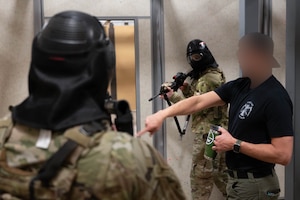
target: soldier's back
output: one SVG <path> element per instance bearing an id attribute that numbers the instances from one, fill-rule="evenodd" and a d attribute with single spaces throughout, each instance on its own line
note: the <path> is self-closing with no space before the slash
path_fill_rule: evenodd
<path id="1" fill-rule="evenodd" d="M 78 162 L 78 177 L 76 181 L 84 183 L 90 188 L 92 188 L 94 194 L 98 197 L 104 200 L 118 200 L 122 199 L 131 200 L 137 199 L 146 200 L 154 200 L 158 199 L 162 200 L 185 199 L 183 192 L 178 179 L 172 169 L 167 164 L 157 151 L 151 146 L 145 142 L 139 139 L 130 137 L 127 133 L 111 132 L 107 132 L 102 136 L 100 144 L 85 154 Z"/>
<path id="2" fill-rule="evenodd" d="M 185 199 L 180 183 L 173 171 L 155 149 L 145 142 L 137 138 L 134 138 L 125 133 L 110 131 L 101 131 L 96 133 L 89 137 L 77 135 L 80 126 L 69 129 L 63 133 L 53 133 L 48 148 L 41 148 L 36 145 L 42 131 L 17 124 L 13 125 L 10 119 L 0 120 L 0 148 L 1 159 L 0 162 L 0 189 L 2 198 L 21 199 L 31 199 L 29 189 L 33 179 L 37 174 L 45 162 L 55 154 L 69 140 L 80 140 L 78 145 L 58 171 L 54 178 L 45 185 L 38 181 L 34 184 L 34 188 L 35 199 L 72 199 L 81 200 L 85 199 L 118 200 L 133 200 L 137 199 L 146 200 L 154 200 L 158 199 L 167 200 L 180 200 Z"/>

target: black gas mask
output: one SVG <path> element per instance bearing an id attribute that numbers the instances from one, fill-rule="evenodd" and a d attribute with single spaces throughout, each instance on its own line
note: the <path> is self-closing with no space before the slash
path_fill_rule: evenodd
<path id="1" fill-rule="evenodd" d="M 44 28 L 34 39 L 32 47 L 32 56 L 29 77 L 29 97 L 20 104 L 12 109 L 12 114 L 13 118 L 16 122 L 36 128 L 54 130 L 63 130 L 70 127 L 96 120 L 105 119 L 111 119 L 104 107 L 108 85 L 112 74 L 113 67 L 112 64 L 114 57 L 114 52 L 100 22 L 94 17 L 84 13 L 75 11 L 67 11 L 58 14 L 52 17 Z"/>
<path id="2" fill-rule="evenodd" d="M 209 67 L 218 67 L 218 65 L 215 60 L 213 56 L 207 46 L 202 40 L 196 39 L 191 41 L 190 41 L 187 47 L 187 52 L 186 54 L 187 60 L 190 65 L 193 69 L 194 75 L 196 75 L 192 78 L 195 78 L 195 76 L 199 76 L 199 74 L 203 72 Z"/>

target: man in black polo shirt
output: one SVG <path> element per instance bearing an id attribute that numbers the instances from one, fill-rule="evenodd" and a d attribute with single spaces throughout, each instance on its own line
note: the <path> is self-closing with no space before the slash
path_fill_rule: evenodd
<path id="1" fill-rule="evenodd" d="M 243 77 L 225 84 L 214 91 L 197 96 L 181 101 L 166 109 L 158 112 L 150 116 L 146 119 L 146 127 L 138 135 L 148 132 L 152 134 L 158 129 L 166 118 L 178 115 L 187 115 L 209 107 L 224 105 L 226 103 L 230 104 L 228 131 L 220 127 L 218 131 L 222 134 L 216 137 L 214 149 L 218 152 L 226 151 L 226 161 L 228 169 L 229 179 L 227 187 L 228 200 L 237 199 L 241 200 L 252 199 L 258 200 L 267 199 L 278 199 L 280 191 L 277 175 L 274 170 L 275 164 L 287 165 L 290 161 L 293 149 L 293 129 L 292 122 L 293 108 L 292 103 L 285 89 L 272 74 L 272 68 L 278 64 L 273 55 L 274 44 L 271 38 L 265 35 L 258 33 L 250 33 L 241 38 L 239 43 L 238 58 L 242 72 Z"/>

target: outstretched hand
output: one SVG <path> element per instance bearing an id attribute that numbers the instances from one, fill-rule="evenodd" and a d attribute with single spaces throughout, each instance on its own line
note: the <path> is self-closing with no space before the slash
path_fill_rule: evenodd
<path id="1" fill-rule="evenodd" d="M 145 123 L 145 128 L 140 131 L 135 135 L 137 136 L 141 136 L 148 132 L 152 135 L 156 132 L 157 132 L 160 127 L 161 127 L 163 122 L 165 118 L 162 116 L 161 111 L 160 111 L 156 113 L 147 117 Z"/>

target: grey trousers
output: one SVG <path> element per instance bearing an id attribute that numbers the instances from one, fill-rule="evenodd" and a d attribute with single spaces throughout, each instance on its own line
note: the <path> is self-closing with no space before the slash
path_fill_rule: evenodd
<path id="1" fill-rule="evenodd" d="M 270 175 L 262 178 L 253 178 L 249 172 L 248 175 L 248 179 L 240 179 L 229 177 L 227 187 L 227 200 L 276 200 L 279 198 L 280 192 L 280 188 L 278 178 L 275 171 L 272 172 L 274 173 Z"/>

